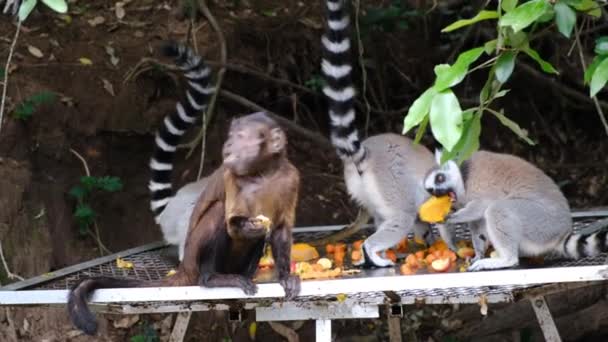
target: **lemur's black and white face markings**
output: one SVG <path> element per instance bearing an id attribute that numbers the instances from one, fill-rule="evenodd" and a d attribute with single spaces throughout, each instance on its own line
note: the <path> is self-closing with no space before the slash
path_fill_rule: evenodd
<path id="1" fill-rule="evenodd" d="M 453 160 L 449 160 L 442 164 L 441 161 L 442 152 L 439 150 L 435 150 L 435 157 L 437 166 L 430 170 L 424 178 L 423 184 L 426 191 L 432 195 L 439 197 L 447 195 L 455 202 L 464 195 L 465 190 L 462 170 Z"/>

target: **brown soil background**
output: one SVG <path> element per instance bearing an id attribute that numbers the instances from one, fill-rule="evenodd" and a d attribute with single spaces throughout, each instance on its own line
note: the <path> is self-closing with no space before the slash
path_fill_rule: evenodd
<path id="1" fill-rule="evenodd" d="M 93 176 L 118 176 L 125 186 L 120 193 L 95 195 L 92 204 L 97 214 L 101 240 L 114 252 L 161 239 L 148 208 L 148 164 L 154 132 L 161 118 L 173 108 L 178 92 L 172 79 L 159 72 L 149 72 L 130 82 L 124 82 L 125 76 L 144 57 L 156 57 L 155 48 L 167 38 L 185 40 L 189 22 L 176 17 L 177 1 L 131 1 L 125 5 L 126 15 L 120 22 L 115 15 L 114 2 L 93 0 L 72 2 L 69 23 L 40 5 L 23 26 L 9 74 L 7 112 L 0 133 L 0 236 L 11 270 L 27 278 L 100 256 L 94 239 L 80 235 L 72 216 L 74 201 L 66 194 L 84 173 L 82 163 L 69 151 L 70 147 L 84 156 Z M 524 144 L 492 118 L 483 117 L 482 148 L 517 154 L 540 166 L 561 185 L 573 208 L 594 207 L 608 204 L 608 195 L 605 191 L 607 139 L 591 103 L 578 101 L 547 85 L 545 78 L 532 77 L 517 67 L 507 87 L 513 90 L 500 103 L 511 118 L 527 129 L 538 144 L 534 148 Z M 228 63 L 300 85 L 319 75 L 320 50 L 321 2 L 254 0 L 248 1 L 211 1 L 210 8 L 222 28 L 228 48 Z M 372 29 L 363 41 L 366 54 L 368 86 L 367 97 L 379 111 L 370 115 L 368 134 L 400 130 L 404 112 L 397 110 L 412 102 L 433 80 L 432 66 L 446 61 L 452 52 L 483 41 L 478 35 L 462 46 L 438 32 L 454 18 L 436 10 L 427 15 L 408 18 L 408 29 L 389 32 Z M 292 131 L 289 155 L 303 175 L 297 219 L 298 226 L 346 223 L 355 217 L 357 209 L 345 193 L 340 162 L 333 153 Z M 314 132 L 327 136 L 327 123 L 323 100 L 318 92 L 307 91 L 228 68 L 222 87 L 273 111 Z M 132 329 L 117 329 L 103 320 L 100 338 L 70 337 L 72 332 L 63 308 L 10 310 L 20 341 L 84 340 L 126 340 L 142 331 L 144 319 L 166 335 L 167 315 L 145 316 Z M 219 340 L 232 334 L 234 340 L 246 340 L 246 323 L 230 325 L 222 314 L 196 314 L 187 336 L 189 340 Z M 578 81 L 581 75 L 576 56 L 564 57 L 570 43 L 555 35 L 539 43 L 538 50 L 562 72 L 557 81 L 586 93 Z M 204 174 L 219 164 L 219 149 L 230 117 L 252 111 L 221 96 L 208 138 Z M 218 40 L 206 19 L 195 22 L 195 39 L 202 54 L 210 61 L 219 62 Z M 18 120 L 11 114 L 19 103 L 42 90 L 59 94 L 62 100 L 40 106 L 29 120 Z M 381 336 L 384 328 L 382 321 L 353 321 L 334 324 L 339 336 Z M 201 153 L 198 148 L 188 160 L 185 149 L 177 158 L 176 187 L 195 179 Z M 16 26 L 4 16 L 0 20 L 0 60 L 5 61 Z M 483 81 L 484 73 L 471 77 L 459 92 L 463 98 L 474 99 Z M 0 340 L 7 340 L 10 327 L 5 311 L 0 310 Z M 279 338 L 266 324 L 259 324 L 259 341 Z M 312 339 L 315 325 L 309 321 L 300 331 L 302 340 Z M 424 1 L 408 1 L 410 7 L 426 10 L 432 6 Z M 111 45 L 120 61 L 113 66 L 105 49 Z M 390 1 L 364 1 L 363 8 L 386 6 Z M 40 59 L 30 54 L 27 46 L 34 46 L 44 54 Z M 92 60 L 93 65 L 81 65 L 78 60 L 84 57 Z M 89 21 L 101 16 L 105 22 L 93 26 Z M 424 143 L 433 148 L 432 137 L 426 136 Z M 112 85 L 113 95 L 104 86 L 104 82 Z M 591 52 L 591 38 L 583 43 Z M 8 280 L 2 272 L 2 285 Z M 184 141 L 195 137 L 194 131 Z"/>

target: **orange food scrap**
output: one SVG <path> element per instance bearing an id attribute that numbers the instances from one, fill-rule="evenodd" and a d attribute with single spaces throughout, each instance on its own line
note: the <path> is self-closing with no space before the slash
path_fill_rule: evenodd
<path id="1" fill-rule="evenodd" d="M 423 251 L 418 251 L 415 253 L 415 257 L 418 259 L 423 259 L 425 256 L 425 252 Z"/>
<path id="2" fill-rule="evenodd" d="M 440 197 L 431 196 L 428 200 L 421 205 L 419 209 L 419 214 L 420 220 L 426 222 L 430 223 L 434 223 L 443 222 L 445 218 L 449 212 L 451 208 L 452 202 L 449 196 L 445 195 Z"/>
<path id="3" fill-rule="evenodd" d="M 397 258 L 396 252 L 391 249 L 387 249 L 385 253 L 386 258 L 394 262 L 396 262 Z"/>
<path id="4" fill-rule="evenodd" d="M 317 250 L 312 246 L 308 244 L 304 243 L 297 243 L 292 246 L 291 255 L 291 259 L 297 262 L 304 261 L 308 261 L 314 259 L 319 258 L 319 254 Z"/>
<path id="5" fill-rule="evenodd" d="M 398 243 L 397 248 L 397 252 L 400 253 L 406 253 L 408 248 L 407 249 L 408 245 L 407 238 L 404 238 Z"/>
<path id="6" fill-rule="evenodd" d="M 325 248 L 326 248 L 326 253 L 329 254 L 333 254 L 335 251 L 335 246 L 332 244 L 327 244 Z"/>
<path id="7" fill-rule="evenodd" d="M 339 243 L 335 244 L 335 252 L 333 253 L 336 253 L 340 251 L 344 253 L 346 250 L 346 244 L 344 243 Z"/>
<path id="8" fill-rule="evenodd" d="M 418 260 L 422 258 L 417 258 L 415 254 L 409 254 L 407 258 L 406 259 L 406 264 L 411 267 L 414 268 L 421 266 L 421 264 Z"/>
<path id="9" fill-rule="evenodd" d="M 351 260 L 355 262 L 361 260 L 362 256 L 362 255 L 361 251 L 357 250 L 355 250 L 351 252 Z"/>
<path id="10" fill-rule="evenodd" d="M 352 245 L 354 249 L 361 249 L 362 247 L 362 245 L 364 241 L 362 240 L 358 240 L 354 242 L 353 243 Z"/>
<path id="11" fill-rule="evenodd" d="M 438 258 L 433 254 L 430 254 L 426 256 L 425 261 L 428 265 L 429 265 Z"/>
<path id="12" fill-rule="evenodd" d="M 402 264 L 400 267 L 400 270 L 401 274 L 406 275 L 411 275 L 416 273 L 416 270 L 411 268 L 410 266 L 406 264 Z"/>
<path id="13" fill-rule="evenodd" d="M 457 252 L 458 256 L 462 259 L 471 258 L 475 256 L 475 252 L 473 248 L 467 247 L 462 247 L 457 250 Z"/>
<path id="14" fill-rule="evenodd" d="M 438 259 L 434 260 L 431 264 L 431 267 L 434 271 L 439 272 L 444 272 L 448 270 L 450 266 L 451 263 L 449 258 L 440 258 L 442 259 Z"/>
<path id="15" fill-rule="evenodd" d="M 334 254 L 334 261 L 337 266 L 341 266 L 343 264 L 344 260 L 345 252 L 340 250 L 337 250 Z"/>
<path id="16" fill-rule="evenodd" d="M 436 249 L 434 250 L 438 250 L 442 251 L 445 250 L 449 250 L 449 248 L 445 242 L 441 239 L 439 239 L 435 241 L 431 247 L 432 248 Z"/>

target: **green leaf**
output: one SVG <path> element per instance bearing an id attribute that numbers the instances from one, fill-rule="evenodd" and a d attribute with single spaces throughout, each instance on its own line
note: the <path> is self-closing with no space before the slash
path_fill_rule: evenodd
<path id="1" fill-rule="evenodd" d="M 508 89 L 504 89 L 495 94 L 494 99 L 500 98 L 506 95 L 510 90 Z"/>
<path id="2" fill-rule="evenodd" d="M 511 51 L 506 51 L 499 56 L 496 63 L 495 74 L 498 81 L 502 83 L 505 83 L 513 72 L 515 63 L 515 58 L 516 54 Z"/>
<path id="3" fill-rule="evenodd" d="M 604 59 L 608 58 L 608 56 L 595 56 L 591 63 L 588 67 L 584 74 L 584 84 L 589 84 L 594 73 L 597 67 L 600 63 L 604 61 Z"/>
<path id="4" fill-rule="evenodd" d="M 555 19 L 559 32 L 563 34 L 565 37 L 570 38 L 573 29 L 576 22 L 576 14 L 574 10 L 566 4 L 562 2 L 555 3 L 554 9 L 556 13 Z"/>
<path id="5" fill-rule="evenodd" d="M 449 25 L 441 30 L 441 32 L 450 32 L 466 26 L 472 25 L 473 24 L 484 20 L 495 19 L 499 17 L 497 11 L 492 11 L 482 10 L 474 17 L 469 19 L 465 19 L 459 20 Z"/>
<path id="6" fill-rule="evenodd" d="M 544 14 L 550 7 L 548 0 L 532 0 L 517 7 L 503 16 L 499 22 L 499 26 L 510 27 L 516 32 L 517 32 L 527 27 Z"/>
<path id="7" fill-rule="evenodd" d="M 446 150 L 451 151 L 462 135 L 462 110 L 457 98 L 451 90 L 445 90 L 445 91 L 438 93 L 433 99 L 430 110 L 430 120 L 432 132 L 435 138 Z"/>
<path id="8" fill-rule="evenodd" d="M 590 86 L 590 97 L 595 96 L 604 86 L 608 80 L 608 58 L 605 58 L 596 68 L 591 79 Z M 432 108 L 431 111 L 432 113 Z"/>
<path id="9" fill-rule="evenodd" d="M 554 19 L 556 13 L 553 7 L 550 6 L 545 12 L 543 15 L 542 15 L 537 19 L 535 21 L 536 24 L 545 23 L 546 23 Z"/>
<path id="10" fill-rule="evenodd" d="M 97 182 L 97 187 L 102 190 L 109 192 L 114 192 L 119 191 L 121 190 L 123 186 L 121 181 L 120 178 L 116 177 L 105 176 L 100 178 L 99 178 Z"/>
<path id="11" fill-rule="evenodd" d="M 29 119 L 33 114 L 35 110 L 35 108 L 34 104 L 30 101 L 26 100 L 18 105 L 15 109 L 14 111 L 14 115 L 17 119 L 24 120 Z"/>
<path id="12" fill-rule="evenodd" d="M 589 84 L 594 73 L 597 67 L 604 59 L 608 58 L 608 56 L 595 56 L 591 63 L 587 68 L 584 73 L 584 85 Z"/>
<path id="13" fill-rule="evenodd" d="M 421 140 L 425 132 L 428 125 L 430 119 L 429 115 L 426 115 L 424 119 L 421 123 L 418 128 L 415 136 L 414 143 L 418 144 Z"/>
<path id="14" fill-rule="evenodd" d="M 459 164 L 463 161 L 468 159 L 471 155 L 479 149 L 479 141 L 481 130 L 481 115 L 474 115 L 468 120 L 464 122 L 463 129 L 463 133 L 459 141 L 456 145 L 454 149 L 457 153 L 457 163 Z M 470 109 L 465 112 L 469 112 L 473 113 L 477 109 Z"/>
<path id="15" fill-rule="evenodd" d="M 23 22 L 30 14 L 34 8 L 37 3 L 37 0 L 25 0 L 21 5 L 19 9 L 18 16 L 19 21 Z"/>
<path id="16" fill-rule="evenodd" d="M 41 0 L 43 3 L 56 12 L 61 13 L 66 13 L 67 11 L 67 4 L 65 0 Z"/>
<path id="17" fill-rule="evenodd" d="M 509 12 L 513 10 L 516 6 L 518 2 L 518 0 L 503 0 L 501 3 L 501 7 L 505 12 Z"/>
<path id="18" fill-rule="evenodd" d="M 409 109 L 407 114 L 404 120 L 404 126 L 401 134 L 406 134 L 409 130 L 422 122 L 425 118 L 429 112 L 431 104 L 433 98 L 437 93 L 434 88 L 429 88 L 422 94 L 417 98 Z"/>
<path id="19" fill-rule="evenodd" d="M 594 50 L 594 52 L 598 55 L 608 55 L 608 36 L 603 36 L 596 39 L 596 42 Z"/>
<path id="20" fill-rule="evenodd" d="M 527 45 L 528 43 L 528 34 L 522 31 L 514 32 L 512 30 L 508 30 L 509 32 L 507 33 L 508 41 L 511 46 L 515 48 L 521 48 Z"/>
<path id="21" fill-rule="evenodd" d="M 494 111 L 488 111 L 498 118 L 501 123 L 505 126 L 512 130 L 513 132 L 530 145 L 535 145 L 535 144 L 528 136 L 527 132 L 521 128 L 518 124 L 508 118 L 501 113 Z"/>
<path id="22" fill-rule="evenodd" d="M 597 2 L 593 0 L 583 0 L 578 3 L 572 4 L 573 7 L 578 10 L 578 11 L 583 12 L 593 17 L 597 18 L 601 17 L 601 8 Z"/>
<path id="23" fill-rule="evenodd" d="M 433 87 L 438 92 L 440 92 L 455 85 L 456 85 L 462 81 L 468 71 L 469 66 L 479 58 L 484 51 L 484 47 L 477 47 L 464 52 L 460 54 L 454 64 L 448 68 L 436 66 L 435 71 L 437 78 Z"/>
<path id="24" fill-rule="evenodd" d="M 3 78 L 5 77 L 5 69 L 2 67 L 0 67 L 0 78 L 4 79 Z"/>
<path id="25" fill-rule="evenodd" d="M 497 39 L 494 39 L 484 43 L 484 50 L 486 54 L 491 55 L 496 49 L 497 43 Z"/>
<path id="26" fill-rule="evenodd" d="M 78 201 L 82 201 L 87 194 L 87 191 L 82 187 L 78 185 L 75 186 L 70 189 L 69 194 L 69 195 L 77 199 Z"/>
<path id="27" fill-rule="evenodd" d="M 37 93 L 29 97 L 29 100 L 31 100 L 33 104 L 38 105 L 51 102 L 55 100 L 56 98 L 56 94 L 52 92 L 48 91 L 43 91 L 38 93 Z"/>
<path id="28" fill-rule="evenodd" d="M 97 187 L 97 183 L 98 183 L 97 177 L 87 176 L 83 176 L 80 178 L 80 182 L 82 186 L 83 186 L 85 190 L 90 192 L 91 191 L 95 188 Z"/>
<path id="29" fill-rule="evenodd" d="M 74 216 L 79 219 L 85 219 L 92 218 L 96 215 L 94 211 L 89 205 L 85 204 L 80 204 L 82 205 L 78 205 L 74 213 Z"/>
<path id="30" fill-rule="evenodd" d="M 528 56 L 529 56 L 535 61 L 536 61 L 544 72 L 548 73 L 559 74 L 559 72 L 549 63 L 541 58 L 539 54 L 535 50 L 530 47 L 527 47 L 521 51 L 525 52 Z"/>

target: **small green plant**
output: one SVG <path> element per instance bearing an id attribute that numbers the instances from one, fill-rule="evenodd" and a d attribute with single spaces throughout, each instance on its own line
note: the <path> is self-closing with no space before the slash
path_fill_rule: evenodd
<path id="1" fill-rule="evenodd" d="M 535 144 L 524 129 L 504 115 L 503 111 L 490 108 L 493 101 L 506 95 L 509 91 L 502 88 L 513 72 L 517 57 L 524 56 L 534 61 L 543 72 L 558 75 L 558 71 L 535 50 L 531 46 L 532 34 L 541 27 L 554 23 L 561 34 L 569 38 L 573 32 L 578 14 L 594 19 L 601 16 L 599 1 L 587 0 L 563 0 L 558 2 L 546 0 L 533 0 L 524 2 L 518 6 L 518 0 L 501 0 L 495 10 L 482 10 L 473 18 L 459 20 L 444 28 L 441 32 L 450 32 L 476 23 L 496 20 L 497 37 L 480 46 L 461 53 L 452 65 L 444 64 L 437 65 L 434 70 L 436 77 L 434 84 L 416 99 L 405 116 L 403 134 L 418 126 L 416 141 L 419 141 L 429 124 L 434 137 L 443 146 L 444 152 L 442 156 L 443 161 L 453 159 L 459 163 L 466 159 L 479 148 L 482 114 L 487 113 L 492 115 L 531 146 Z M 463 110 L 454 92 L 453 88 L 462 82 L 469 73 L 484 68 L 489 68 L 488 77 L 479 95 L 479 105 Z M 602 37 L 596 41 L 596 58 L 586 72 L 584 78 L 591 83 L 591 96 L 595 95 L 608 81 L 608 38 Z M 484 54 L 490 58 L 473 68 L 469 68 Z"/>
<path id="2" fill-rule="evenodd" d="M 584 83 L 590 85 L 590 96 L 593 97 L 605 86 L 608 80 L 608 36 L 602 36 L 596 40 L 595 48 L 594 51 L 596 55 L 584 74 Z"/>
<path id="3" fill-rule="evenodd" d="M 324 80 L 320 75 L 316 74 L 312 75 L 310 79 L 305 82 L 305 86 L 316 92 L 320 92 L 325 84 Z"/>
<path id="4" fill-rule="evenodd" d="M 14 117 L 21 120 L 25 120 L 29 119 L 40 105 L 50 103 L 56 100 L 56 94 L 47 91 L 43 91 L 32 95 L 16 106 L 13 112 Z"/>
<path id="5" fill-rule="evenodd" d="M 408 28 L 408 18 L 421 15 L 418 11 L 405 7 L 403 1 L 395 0 L 387 7 L 377 8 L 371 8 L 366 11 L 365 15 L 361 17 L 360 22 L 362 27 L 362 31 L 366 32 L 371 29 L 375 28 L 385 32 L 392 32 L 397 29 L 402 30 Z"/>
<path id="6" fill-rule="evenodd" d="M 140 324 L 142 332 L 138 334 L 133 336 L 130 338 L 130 342 L 156 342 L 160 341 L 159 337 L 155 329 L 150 325 L 148 321 L 145 321 Z"/>
<path id="7" fill-rule="evenodd" d="M 24 0 L 19 9 L 18 15 L 19 21 L 23 22 L 30 14 L 39 1 L 37 0 Z M 43 3 L 54 11 L 60 13 L 67 13 L 67 4 L 65 0 L 41 0 Z"/>
<path id="8" fill-rule="evenodd" d="M 93 208 L 90 206 L 89 201 L 92 194 L 97 190 L 108 192 L 113 192 L 120 191 L 123 187 L 121 180 L 117 177 L 112 177 L 108 176 L 102 177 L 84 176 L 80 178 L 80 183 L 69 190 L 69 195 L 76 199 L 77 203 L 73 215 L 79 226 L 79 230 L 82 235 L 87 235 L 90 231 L 90 227 L 94 224 L 97 215 Z"/>

